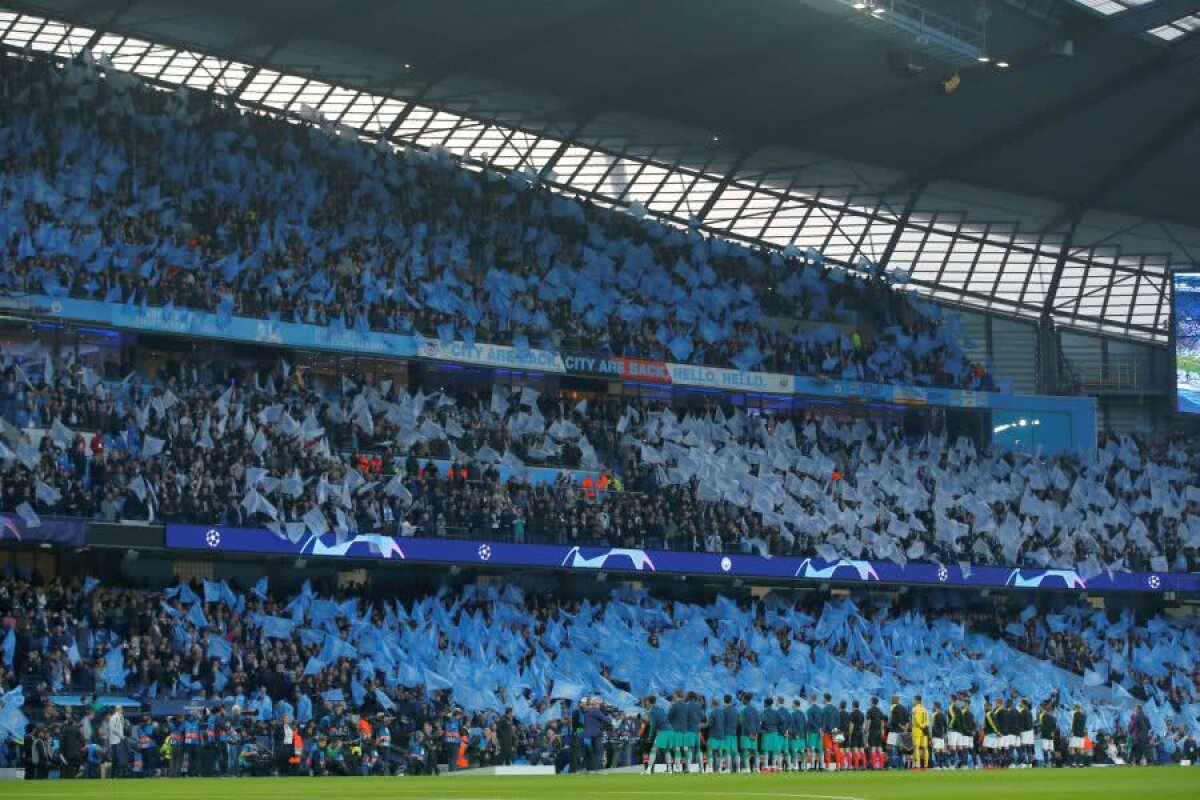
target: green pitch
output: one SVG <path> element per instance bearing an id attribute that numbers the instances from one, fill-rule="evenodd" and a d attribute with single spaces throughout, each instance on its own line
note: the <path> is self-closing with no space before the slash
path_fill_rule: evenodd
<path id="1" fill-rule="evenodd" d="M 1103 769 L 800 775 L 611 775 L 528 778 L 464 777 L 418 778 L 326 778 L 164 779 L 137 781 L 0 782 L 0 797 L 81 800 L 190 800 L 311 800 L 534 800 L 556 798 L 571 800 L 685 800 L 773 798 L 780 800 L 932 800 L 965 798 L 1031 800 L 1039 798 L 1100 800 L 1113 797 L 1165 800 L 1200 798 L 1200 768 L 1159 767 Z"/>

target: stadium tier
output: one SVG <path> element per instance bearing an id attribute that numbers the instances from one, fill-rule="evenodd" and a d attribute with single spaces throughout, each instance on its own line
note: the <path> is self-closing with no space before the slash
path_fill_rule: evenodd
<path id="1" fill-rule="evenodd" d="M 990 376 L 961 353 L 956 317 L 889 287 L 881 276 L 855 275 L 579 204 L 495 174 L 458 169 L 448 158 L 408 151 L 402 156 L 311 128 L 232 110 L 199 93 L 163 93 L 114 73 L 104 81 L 89 64 L 0 59 L 0 88 L 10 120 L 0 138 L 5 174 L 0 187 L 0 287 L 15 292 L 168 308 L 187 331 L 190 310 L 326 326 L 332 331 L 420 333 L 441 343 L 487 341 L 552 351 L 575 351 L 907 385 L 992 388 Z"/>
<path id="2" fill-rule="evenodd" d="M 244 95 L 269 70 L 252 65 L 235 87 L 160 76 L 103 53 L 109 34 L 93 30 L 66 54 L 45 44 L 46 19 L 20 48 L 13 38 L 30 15 L 0 12 L 0 796 L 7 779 L 424 776 L 487 768 L 493 773 L 793 773 L 778 796 L 868 798 L 809 773 L 1197 765 L 1200 711 L 1200 433 L 1159 406 L 1183 407 L 1194 370 L 1196 275 L 1139 269 L 1132 294 L 1175 283 L 1177 365 L 1166 370 L 1166 324 L 1130 299 L 1124 321 L 1106 319 L 1137 258 L 1084 224 L 1089 198 L 1054 186 L 1067 204 L 1010 234 L 926 207 L 973 148 L 903 178 L 870 171 L 875 207 L 848 188 L 832 201 L 771 165 L 737 198 L 755 154 L 742 151 L 699 203 L 667 213 L 626 174 L 584 193 L 550 174 L 577 143 L 564 139 L 542 169 L 399 134 L 442 78 L 424 85 L 375 136 L 323 117 L 336 86 L 300 111 L 265 100 L 294 76 L 276 72 L 260 103 Z M 827 258 L 800 233 L 776 235 L 796 197 L 828 216 Z M 883 31 L 909 4 L 840 3 Z M 1097 339 L 1097 374 L 1077 373 L 1069 358 L 1092 351 L 1057 324 Z M 770 217 L 757 234 L 713 227 L 719 215 Z M 225 781 L 275 794 L 297 783 Z M 1092 193 L 1111 197 L 1123 179 L 1108 174 Z M 833 241 L 856 223 L 863 225 L 849 251 Z M 1159 13 L 1153 3 L 1114 3 L 1131 14 Z M 978 47 L 967 66 L 992 63 Z"/>
<path id="3" fill-rule="evenodd" d="M 47 354 L 38 363 L 6 363 L 0 393 L 4 413 L 0 505 L 32 527 L 43 514 L 265 529 L 292 543 L 333 533 L 339 542 L 361 533 L 597 547 L 788 555 L 834 562 L 842 558 L 1074 570 L 1083 579 L 1110 572 L 1186 572 L 1196 568 L 1200 534 L 1200 442 L 1190 438 L 1150 444 L 1131 438 L 1108 438 L 1093 456 L 1044 458 L 1033 453 L 978 449 L 968 437 L 906 437 L 899 425 L 878 420 L 840 421 L 828 412 L 756 413 L 718 404 L 692 410 L 612 395 L 578 401 L 500 386 L 464 395 L 409 393 L 398 385 L 312 376 L 284 361 L 265 366 L 174 361 L 162 364 L 154 377 L 136 370 L 110 381 L 80 361 L 54 363 Z"/>
<path id="4" fill-rule="evenodd" d="M 644 591 L 624 589 L 581 602 L 525 593 L 516 583 L 404 599 L 374 600 L 350 593 L 321 597 L 307 581 L 295 596 L 275 598 L 265 577 L 243 593 L 223 581 L 151 591 L 109 588 L 92 579 L 38 586 L 14 579 L 0 583 L 0 607 L 17 622 L 3 641 L 4 662 L 22 683 L 5 695 L 0 717 L 10 733 L 24 725 L 19 703 L 53 728 L 65 775 L 115 769 L 122 775 L 375 774 L 497 764 L 559 762 L 575 771 L 641 764 L 673 771 L 875 769 L 903 767 L 900 740 L 914 725 L 930 737 L 913 736 L 917 755 L 940 767 L 1106 763 L 1124 757 L 1155 762 L 1195 757 L 1200 673 L 1194 660 L 1200 634 L 1196 621 L 1154 616 L 1139 623 L 1130 612 L 1113 621 L 1080 605 L 1042 615 L 1031 605 L 1011 624 L 1002 615 L 926 600 L 903 605 L 879 599 L 734 602 L 724 596 L 709 604 L 656 600 Z"/>

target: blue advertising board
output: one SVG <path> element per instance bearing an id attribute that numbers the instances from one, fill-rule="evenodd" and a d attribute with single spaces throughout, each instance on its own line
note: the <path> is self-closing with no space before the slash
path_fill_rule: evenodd
<path id="1" fill-rule="evenodd" d="M 1075 570 L 981 567 L 841 559 L 834 561 L 812 558 L 780 557 L 766 558 L 750 554 L 680 552 L 618 548 L 500 543 L 483 540 L 400 538 L 378 534 L 352 535 L 339 542 L 337 535 L 304 535 L 294 541 L 278 536 L 269 530 L 190 525 L 166 525 L 167 549 L 205 550 L 216 553 L 270 554 L 361 559 L 380 559 L 481 566 L 550 568 L 571 571 L 601 571 L 781 580 L 803 583 L 890 584 L 916 584 L 951 587 L 1049 589 L 1097 592 L 1200 592 L 1200 574 L 1107 572 L 1085 578 Z"/>
<path id="2" fill-rule="evenodd" d="M 36 544 L 47 544 L 72 547 L 84 546 L 90 526 L 86 520 L 70 518 L 56 518 L 44 517 L 39 520 L 39 524 L 32 526 L 17 514 L 13 513 L 0 514 L 0 543 L 7 543 L 19 545 Z"/>

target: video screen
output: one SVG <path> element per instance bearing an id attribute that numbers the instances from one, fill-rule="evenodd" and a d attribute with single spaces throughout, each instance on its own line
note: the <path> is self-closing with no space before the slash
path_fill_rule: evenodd
<path id="1" fill-rule="evenodd" d="M 1200 413 L 1200 272 L 1182 272 L 1174 274 L 1174 309 L 1175 358 L 1177 410 L 1182 413 Z"/>

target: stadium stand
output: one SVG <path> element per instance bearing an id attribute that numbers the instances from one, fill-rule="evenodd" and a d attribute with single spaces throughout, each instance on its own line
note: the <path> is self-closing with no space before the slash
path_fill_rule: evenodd
<path id="1" fill-rule="evenodd" d="M 63 62 L 29 52 L 0 58 L 0 295 L 29 317 L 0 315 L 0 776 L 19 766 L 27 779 L 420 775 L 518 763 L 566 772 L 811 772 L 1196 764 L 1200 753 L 1200 618 L 1159 581 L 1200 571 L 1200 439 L 1190 432 L 1104 433 L 1088 452 L 1015 447 L 949 413 L 907 414 L 902 391 L 945 388 L 975 399 L 1002 388 L 953 311 L 902 289 L 905 272 L 825 266 L 821 253 L 763 249 L 553 193 L 531 174 L 469 168 L 442 150 L 375 146 L 330 124 L 291 124 L 212 94 L 150 86 L 86 52 Z M 266 337 L 224 351 L 107 327 L 112 344 L 89 350 L 60 341 L 69 324 L 14 302 L 32 298 L 158 310 L 186 337 L 201 314 L 315 326 L 332 333 L 406 333 L 446 347 L 475 342 L 762 372 L 896 387 L 890 401 L 847 403 L 702 391 L 692 394 L 580 375 L 501 375 L 495 364 L 439 383 L 424 356 L 373 353 L 388 376 Z M 604 560 L 585 574 L 565 562 L 526 571 L 486 563 L 493 544 L 706 555 L 728 573 L 730 557 L 799 558 L 827 566 L 780 580 L 622 572 Z M 258 563 L 216 546 L 231 529 L 277 542 L 425 539 L 479 543 L 479 563 L 427 560 L 378 566 L 349 551 L 261 551 Z M 959 585 L 852 585 L 836 569 L 865 563 L 958 565 Z M 103 556 L 37 539 L 39 527 L 65 521 L 110 535 Z M 1088 592 L 1087 579 L 1135 572 L 1148 583 L 1110 597 Z M 197 525 L 210 551 L 172 552 L 165 526 Z M 973 566 L 1012 570 L 992 593 L 966 587 Z M 135 544 L 130 531 L 152 531 L 153 548 Z"/>
<path id="2" fill-rule="evenodd" d="M 1109 439 L 1091 459 L 977 450 L 969 439 L 930 435 L 910 441 L 897 426 L 866 421 L 842 422 L 816 412 L 752 416 L 730 407 L 689 412 L 664 405 L 604 398 L 589 403 L 494 387 L 489 396 L 412 395 L 395 386 L 311 380 L 284 362 L 257 372 L 248 365 L 172 362 L 154 376 L 132 372 L 117 382 L 80 363 L 52 363 L 47 354 L 39 364 L 5 366 L 0 391 L 4 422 L 2 511 L 272 528 L 280 535 L 368 532 L 622 547 L 885 559 L 1075 568 L 1089 577 L 1104 570 L 1187 571 L 1195 568 L 1200 537 L 1200 447 L 1187 439 L 1150 445 L 1131 438 Z M 555 470 L 536 482 L 526 463 L 585 470 Z"/>
<path id="3" fill-rule="evenodd" d="M 762 725 L 805 747 L 763 750 L 761 766 L 823 769 L 900 767 L 898 751 L 867 761 L 865 747 L 885 749 L 866 722 L 872 699 L 925 697 L 932 712 L 951 714 L 966 740 L 935 752 L 937 766 L 1051 765 L 1083 761 L 1070 737 L 1089 737 L 1088 763 L 1129 759 L 1132 747 L 1153 764 L 1195 755 L 1197 670 L 1193 657 L 1200 632 L 1195 621 L 1154 616 L 1139 625 L 1128 612 L 1115 621 L 1076 605 L 1040 618 L 1032 605 L 1006 626 L 1003 615 L 947 605 L 933 598 L 906 605 L 866 600 L 736 603 L 723 596 L 708 604 L 656 600 L 645 592 L 618 590 L 600 598 L 569 601 L 525 594 L 518 585 L 446 591 L 403 601 L 373 601 L 348 593 L 324 598 L 307 583 L 285 603 L 270 594 L 265 577 L 244 594 L 223 581 L 150 592 L 106 587 L 96 580 L 40 585 L 6 579 L 0 587 L 0 606 L 20 622 L 7 634 L 4 655 L 17 692 L 60 743 L 67 727 L 82 726 L 81 737 L 99 746 L 65 768 L 97 775 L 102 763 L 121 775 L 246 774 L 261 769 L 252 757 L 264 732 L 293 727 L 303 744 L 296 762 L 291 748 L 270 746 L 268 769 L 284 774 L 367 774 L 436 765 L 438 750 L 449 767 L 527 759 L 583 768 L 638 763 L 647 752 L 679 770 L 684 763 L 723 768 L 712 720 L 735 694 L 755 709 L 774 701 L 806 710 L 804 717 Z M 671 710 L 671 732 L 697 731 L 696 744 L 672 743 L 662 755 L 640 722 L 643 700 L 664 688 L 683 687 L 709 702 L 703 716 L 681 724 Z M 1013 648 L 1000 637 L 1020 629 L 1025 648 L 1042 646 L 1069 628 L 1084 646 L 1083 676 Z M 124 723 L 104 696 L 176 713 Z M 93 696 L 81 719 L 54 699 L 72 693 Z M 585 746 L 569 734 L 581 724 L 600 726 Z M 1034 708 L 1039 709 L 1037 744 L 1018 738 L 1034 726 Z M 701 751 L 698 733 L 702 717 L 711 737 Z M 894 704 L 885 727 L 899 732 Z M 1002 715 L 987 706 L 1002 700 L 1010 706 Z M 738 702 L 744 737 L 751 723 Z M 865 713 L 852 721 L 852 701 Z M 1077 729 L 1071 707 L 1085 715 Z M 192 699 L 187 711 L 172 700 Z M 130 723 L 129 733 L 108 733 Z"/>
<path id="4" fill-rule="evenodd" d="M 231 110 L 198 93 L 162 93 L 114 72 L 104 81 L 86 60 L 58 68 L 43 60 L 3 59 L 0 88 L 11 117 L 0 144 L 7 171 L 0 196 L 0 240 L 7 244 L 0 288 L 129 303 L 306 322 L 341 329 L 417 332 L 438 340 L 486 341 L 723 365 L 891 383 L 991 388 L 990 376 L 962 354 L 956 318 L 907 294 L 891 291 L 882 277 L 855 276 L 579 204 L 488 173 L 459 169 L 447 158 L 408 151 L 403 157 L 309 128 Z"/>

